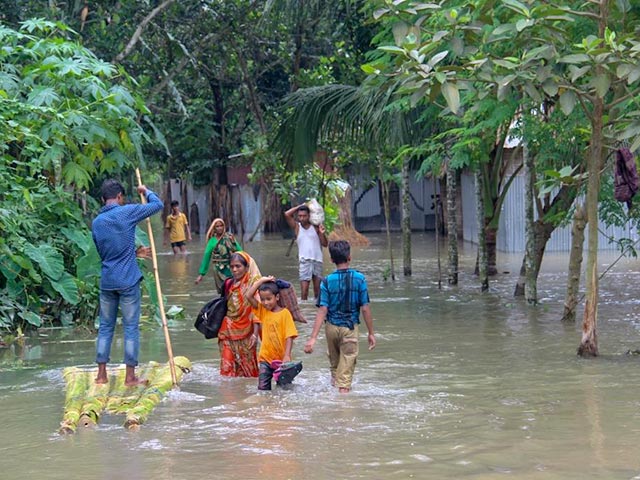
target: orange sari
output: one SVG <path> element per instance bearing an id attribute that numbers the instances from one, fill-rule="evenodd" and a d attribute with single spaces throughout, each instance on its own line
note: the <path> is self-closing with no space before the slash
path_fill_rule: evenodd
<path id="1" fill-rule="evenodd" d="M 245 252 L 237 252 L 247 261 L 248 270 L 242 278 L 232 284 L 227 293 L 227 314 L 223 320 L 218 335 L 218 342 L 221 359 L 220 372 L 222 376 L 245 377 L 258 377 L 259 371 L 257 362 L 256 345 L 250 347 L 254 316 L 252 308 L 245 295 L 250 286 L 261 276 L 260 272 L 254 260 Z"/>

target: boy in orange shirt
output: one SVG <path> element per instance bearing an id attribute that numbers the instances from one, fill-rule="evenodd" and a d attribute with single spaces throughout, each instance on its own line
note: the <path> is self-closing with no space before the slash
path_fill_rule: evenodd
<path id="1" fill-rule="evenodd" d="M 279 289 L 273 276 L 259 278 L 248 290 L 246 296 L 254 309 L 254 327 L 253 342 L 261 337 L 261 345 L 258 357 L 259 369 L 259 390 L 271 390 L 271 382 L 275 372 L 278 385 L 285 385 L 279 377 L 278 366 L 291 361 L 291 352 L 294 338 L 298 335 L 292 316 L 288 309 L 282 307 L 278 304 L 279 296 Z M 254 297 L 257 290 L 260 302 Z M 288 378 L 287 383 L 292 379 Z M 301 369 L 301 364 L 297 366 Z"/>

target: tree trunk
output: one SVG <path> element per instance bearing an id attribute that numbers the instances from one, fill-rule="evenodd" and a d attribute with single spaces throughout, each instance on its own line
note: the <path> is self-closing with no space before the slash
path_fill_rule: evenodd
<path id="1" fill-rule="evenodd" d="M 572 230 L 572 240 L 568 270 L 567 285 L 562 321 L 575 322 L 575 315 L 579 292 L 581 268 L 583 256 L 584 240 L 585 236 L 584 232 L 586 225 L 586 217 L 583 205 L 578 205 L 574 214 Z"/>
<path id="2" fill-rule="evenodd" d="M 302 16 L 299 12 L 298 15 L 299 19 L 296 26 L 296 31 L 294 35 L 294 46 L 292 70 L 291 79 L 292 77 L 291 86 L 291 92 L 295 92 L 298 88 L 299 75 L 301 66 L 302 54 L 302 47 L 304 32 L 304 25 L 302 20 Z"/>
<path id="3" fill-rule="evenodd" d="M 233 214 L 233 205 L 231 193 L 225 179 L 225 167 L 214 167 L 212 171 L 212 179 L 209 188 L 209 205 L 210 209 L 208 213 L 208 217 L 206 226 L 207 230 L 214 218 L 221 218 L 225 221 L 226 225 L 233 233 L 237 233 L 239 230 Z"/>
<path id="4" fill-rule="evenodd" d="M 367 238 L 356 230 L 353 224 L 352 201 L 352 189 L 349 185 L 345 191 L 344 195 L 338 200 L 339 209 L 338 214 L 338 224 L 334 226 L 333 231 L 329 233 L 328 239 L 331 241 L 338 240 L 348 240 L 352 246 L 356 245 L 361 246 L 368 246 L 370 243 Z"/>
<path id="5" fill-rule="evenodd" d="M 588 168 L 588 179 L 586 199 L 586 208 L 588 223 L 588 253 L 586 267 L 586 298 L 582 329 L 582 337 L 577 353 L 583 357 L 598 356 L 597 333 L 598 278 L 597 264 L 598 260 L 598 196 L 600 188 L 600 170 L 602 162 L 603 140 L 603 126 L 604 102 L 602 98 L 596 97 L 593 102 L 592 129 Z"/>
<path id="6" fill-rule="evenodd" d="M 262 135 L 266 135 L 267 129 L 261 105 L 258 96 L 257 88 L 254 82 L 254 78 L 250 74 L 246 58 L 244 57 L 244 53 L 240 48 L 236 48 L 238 63 L 240 67 L 245 85 L 247 89 L 249 105 L 250 109 L 254 115 Z"/>
<path id="7" fill-rule="evenodd" d="M 379 158 L 379 167 L 380 183 L 382 191 L 383 202 L 385 221 L 386 233 L 390 264 L 390 276 L 393 282 L 395 281 L 394 262 L 390 228 L 390 207 L 389 190 L 387 182 L 384 181 L 382 160 Z"/>
<path id="8" fill-rule="evenodd" d="M 551 202 L 537 202 L 535 191 L 533 196 L 534 204 L 538 204 L 539 218 L 533 222 L 532 229 L 532 234 L 534 239 L 533 246 L 533 269 L 529 269 L 536 274 L 532 275 L 530 280 L 535 282 L 537 289 L 537 281 L 546 246 L 552 234 L 557 227 L 557 222 L 554 220 L 558 212 L 565 212 L 569 210 L 575 199 L 576 195 L 576 187 L 563 186 L 556 194 Z M 515 288 L 514 296 L 525 296 L 525 286 L 527 279 L 526 254 L 523 259 L 519 278 Z M 546 220 L 548 214 L 551 214 L 550 221 Z"/>
<path id="9" fill-rule="evenodd" d="M 586 297 L 582 329 L 582 337 L 577 352 L 582 357 L 598 356 L 597 331 L 598 282 L 597 268 L 598 264 L 598 200 L 600 188 L 600 177 L 604 162 L 603 150 L 604 146 L 604 116 L 612 114 L 609 108 L 606 112 L 604 98 L 597 94 L 592 101 L 593 110 L 591 116 L 592 129 L 591 134 L 588 166 L 587 170 L 588 178 L 586 201 L 586 205 L 588 236 L 588 252 L 585 277 Z M 598 38 L 604 38 L 607 27 L 610 0 L 599 0 Z M 605 67 L 601 64 L 597 64 L 595 70 L 596 78 L 605 74 Z"/>
<path id="10" fill-rule="evenodd" d="M 485 227 L 484 202 L 484 198 L 482 192 L 482 177 L 479 170 L 475 175 L 476 196 L 477 208 L 478 234 L 478 258 L 477 262 L 478 266 L 478 273 L 481 286 L 481 291 L 488 291 L 489 287 L 488 276 L 488 270 L 487 259 L 488 261 Z"/>
<path id="11" fill-rule="evenodd" d="M 122 52 L 121 52 L 114 58 L 113 63 L 120 63 L 125 57 L 129 55 L 141 37 L 143 32 L 146 27 L 153 19 L 157 15 L 163 10 L 174 2 L 176 0 L 165 0 L 164 2 L 152 10 L 141 22 L 136 29 L 133 35 Z"/>
<path id="12" fill-rule="evenodd" d="M 485 233 L 485 239 L 487 262 L 486 266 L 487 270 L 487 275 L 493 276 L 497 274 L 497 254 L 496 249 L 497 241 L 498 229 L 487 225 L 486 224 L 484 229 Z M 487 220 L 485 217 L 485 223 Z"/>
<path id="13" fill-rule="evenodd" d="M 218 78 L 210 77 L 209 80 L 209 84 L 213 94 L 214 120 L 215 127 L 219 136 L 218 143 L 222 146 L 226 145 L 225 106 L 221 83 Z"/>
<path id="14" fill-rule="evenodd" d="M 237 195 L 237 201 L 236 205 L 237 207 L 235 212 L 234 212 L 237 216 L 237 223 L 238 227 L 237 234 L 240 239 L 241 244 L 244 249 L 245 225 L 244 214 L 242 206 L 242 192 L 240 186 L 236 185 L 230 187 L 233 202 L 233 192 L 235 188 Z"/>
<path id="15" fill-rule="evenodd" d="M 263 182 L 260 186 L 260 194 L 262 195 L 263 211 L 261 222 L 265 233 L 280 232 L 282 231 L 283 212 L 283 207 L 276 193 Z"/>
<path id="16" fill-rule="evenodd" d="M 514 297 L 521 297 L 525 295 L 526 273 L 527 270 L 526 267 L 527 258 L 526 253 L 522 256 L 522 261 L 518 279 L 514 291 Z"/>
<path id="17" fill-rule="evenodd" d="M 162 221 L 162 225 L 165 225 L 166 220 L 167 216 L 171 213 L 171 208 L 170 204 L 173 199 L 172 197 L 171 182 L 171 178 L 170 176 L 165 185 L 163 185 L 164 189 L 164 207 L 161 215 Z"/>
<path id="18" fill-rule="evenodd" d="M 188 182 L 186 181 L 180 180 L 180 208 L 185 212 L 187 211 L 189 203 L 188 190 Z"/>
<path id="19" fill-rule="evenodd" d="M 448 223 L 446 208 L 446 203 L 445 205 L 446 198 L 442 194 L 444 191 L 446 196 L 446 171 L 445 175 L 438 178 L 437 184 L 439 193 L 437 194 L 439 219 L 440 230 L 440 234 L 443 238 L 446 234 L 446 231 Z"/>
<path id="20" fill-rule="evenodd" d="M 458 208 L 457 203 L 458 187 L 457 182 L 456 171 L 450 167 L 447 167 L 446 176 L 447 174 L 447 223 L 448 245 L 448 281 L 449 285 L 458 285 L 458 270 L 459 266 L 458 251 L 458 231 L 457 212 Z"/>
<path id="21" fill-rule="evenodd" d="M 441 203 L 441 199 L 439 194 L 437 194 L 437 180 L 434 174 L 433 183 L 436 215 L 435 216 L 435 243 L 436 247 L 437 269 L 437 276 L 438 288 L 441 289 L 442 287 L 441 279 L 442 277 L 441 270 L 440 247 L 441 224 L 442 220 L 440 215 Z"/>
<path id="22" fill-rule="evenodd" d="M 525 297 L 526 301 L 530 304 L 537 304 L 537 274 L 540 268 L 536 268 L 536 237 L 534 213 L 535 183 L 535 168 L 533 159 L 525 145 L 523 153 L 526 171 L 525 206 L 525 222 L 526 242 L 525 265 L 526 266 Z"/>
<path id="23" fill-rule="evenodd" d="M 403 272 L 404 276 L 412 276 L 411 227 L 411 212 L 410 193 L 409 170 L 409 163 L 407 159 L 404 159 L 402 167 L 402 227 L 403 261 Z"/>
<path id="24" fill-rule="evenodd" d="M 533 247 L 531 255 L 531 260 L 527 259 L 527 254 L 524 255 L 520 271 L 520 275 L 514 292 L 514 296 L 524 296 L 527 280 L 535 283 L 537 291 L 537 281 L 547 244 L 555 228 L 553 224 L 537 220 L 533 225 Z M 526 263 L 530 261 L 530 266 Z M 528 302 L 532 304 L 537 302 Z M 531 278 L 528 280 L 529 274 Z"/>

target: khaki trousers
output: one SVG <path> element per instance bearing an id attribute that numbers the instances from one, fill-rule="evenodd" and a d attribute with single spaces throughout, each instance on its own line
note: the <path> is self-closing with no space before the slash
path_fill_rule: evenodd
<path id="1" fill-rule="evenodd" d="M 359 349 L 358 342 L 358 326 L 356 325 L 353 330 L 343 327 L 336 326 L 326 321 L 325 330 L 332 379 L 336 387 L 343 388 L 351 388 L 352 381 Z"/>

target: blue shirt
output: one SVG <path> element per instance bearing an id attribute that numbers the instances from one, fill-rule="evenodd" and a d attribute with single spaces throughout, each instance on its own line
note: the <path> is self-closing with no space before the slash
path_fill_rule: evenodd
<path id="1" fill-rule="evenodd" d="M 329 275 L 321 282 L 318 306 L 323 306 L 328 308 L 327 321 L 333 325 L 345 327 L 353 329 L 355 324 L 359 324 L 360 308 L 370 302 L 368 293 L 366 280 L 363 274 L 353 269 L 344 269 L 335 271 Z"/>
<path id="2" fill-rule="evenodd" d="M 147 190 L 147 204 L 131 204 L 123 205 L 113 204 L 104 206 L 99 212 L 92 224 L 92 236 L 98 252 L 102 261 L 100 288 L 104 290 L 119 290 L 128 288 L 139 282 L 142 277 L 136 258 L 135 231 L 137 224 L 144 219 L 162 210 L 164 205 L 162 201 L 156 194 Z"/>

